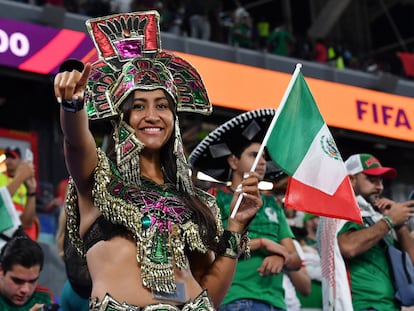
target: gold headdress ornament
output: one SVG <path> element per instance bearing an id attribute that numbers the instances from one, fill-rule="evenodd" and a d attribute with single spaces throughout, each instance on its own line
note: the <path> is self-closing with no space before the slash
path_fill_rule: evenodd
<path id="1" fill-rule="evenodd" d="M 130 93 L 138 89 L 152 90 L 162 88 L 171 96 L 175 103 L 177 112 L 193 112 L 205 114 L 211 114 L 212 108 L 204 84 L 196 69 L 183 59 L 171 53 L 161 50 L 159 19 L 158 11 L 147 11 L 145 12 L 124 13 L 91 19 L 86 22 L 87 28 L 98 52 L 99 60 L 93 64 L 92 72 L 89 77 L 85 94 L 85 103 L 89 119 L 93 120 L 109 118 L 113 119 L 115 145 L 118 167 L 129 183 L 139 184 L 139 155 L 144 146 L 137 138 L 133 130 L 123 119 L 122 104 Z M 177 156 L 177 182 L 180 187 L 192 192 L 187 163 L 183 150 L 181 138 L 179 134 L 178 118 L 176 118 L 175 142 L 174 152 Z"/>
<path id="2" fill-rule="evenodd" d="M 98 52 L 99 60 L 93 64 L 93 69 L 88 82 L 88 88 L 85 99 L 88 109 L 88 115 L 91 120 L 102 119 L 115 116 L 120 114 L 119 106 L 126 95 L 120 97 L 115 94 L 114 85 L 118 92 L 130 92 L 135 89 L 141 88 L 152 89 L 162 87 L 171 95 L 176 102 L 178 112 L 184 111 L 205 114 L 211 114 L 212 108 L 203 81 L 195 68 L 185 60 L 171 53 L 161 50 L 159 22 L 159 15 L 157 11 L 145 11 L 147 12 L 124 13 L 91 19 L 86 22 L 87 28 Z M 138 79 L 146 76 L 150 80 Z M 150 87 L 151 82 L 156 84 Z M 153 70 L 151 63 L 155 64 Z"/>

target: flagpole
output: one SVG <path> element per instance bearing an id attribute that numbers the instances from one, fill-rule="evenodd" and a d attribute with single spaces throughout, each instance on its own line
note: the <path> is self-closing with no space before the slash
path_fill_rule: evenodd
<path id="1" fill-rule="evenodd" d="M 302 65 L 301 63 L 297 63 L 289 83 L 278 107 L 266 133 L 253 164 L 250 171 L 254 172 L 260 159 L 261 158 L 270 135 L 275 124 L 285 104 L 298 75 L 300 72 Z M 239 208 L 241 202 L 243 198 L 243 194 L 241 193 L 238 198 L 236 202 L 235 206 L 231 214 L 231 217 L 233 220 Z"/>

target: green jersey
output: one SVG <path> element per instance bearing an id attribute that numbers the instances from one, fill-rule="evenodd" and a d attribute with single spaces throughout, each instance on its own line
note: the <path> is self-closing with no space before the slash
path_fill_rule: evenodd
<path id="1" fill-rule="evenodd" d="M 355 311 L 369 309 L 374 309 L 380 311 L 397 311 L 401 310 L 394 297 L 395 291 L 393 286 L 391 273 L 387 258 L 387 252 L 385 243 L 381 241 L 365 252 L 358 255 L 350 259 L 346 260 L 347 268 L 350 275 L 350 282 L 353 306 Z M 359 224 L 351 222 L 347 222 L 341 229 L 338 234 L 339 235 L 352 230 L 360 230 L 366 227 Z M 387 235 L 388 240 L 392 243 L 392 239 Z"/>
<path id="2" fill-rule="evenodd" d="M 270 276 L 260 276 L 257 270 L 262 264 L 263 260 L 270 255 L 264 250 L 251 251 L 251 258 L 245 260 L 242 256 L 239 258 L 232 284 L 222 303 L 224 305 L 240 299 L 253 299 L 258 300 L 278 308 L 286 309 L 284 298 L 283 279 L 283 273 L 268 275 Z M 294 236 L 288 224 L 283 210 L 272 196 L 261 195 L 263 201 L 263 205 L 258 211 L 249 226 L 249 235 L 250 239 L 261 238 L 269 239 L 277 243 L 286 238 L 291 238 Z M 227 225 L 229 216 L 229 209 L 233 194 L 227 187 L 222 189 L 215 189 L 209 192 L 216 196 L 216 201 L 220 209 L 224 227 Z"/>
<path id="3" fill-rule="evenodd" d="M 40 304 L 53 303 L 54 301 L 53 295 L 50 291 L 50 290 L 46 288 L 41 286 L 37 286 L 34 293 L 33 294 L 25 304 L 21 306 L 17 306 L 12 304 L 2 296 L 0 296 L 0 310 L 15 311 L 26 311 L 33 307 L 36 304 Z"/>

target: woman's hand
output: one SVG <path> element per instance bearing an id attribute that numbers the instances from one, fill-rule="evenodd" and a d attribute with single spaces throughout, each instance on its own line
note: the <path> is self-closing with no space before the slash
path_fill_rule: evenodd
<path id="1" fill-rule="evenodd" d="M 229 221 L 228 230 L 236 231 L 237 232 L 241 232 L 245 230 L 253 217 L 257 214 L 256 213 L 263 203 L 258 186 L 259 180 L 257 173 L 251 172 L 246 174 L 241 184 L 239 185 L 234 193 L 230 208 L 231 212 L 237 207 L 235 203 L 239 200 L 239 196 L 242 196 L 237 212 L 233 218 L 230 217 Z"/>
<path id="2" fill-rule="evenodd" d="M 87 80 L 92 68 L 91 64 L 87 63 L 84 68 L 82 72 L 77 71 L 79 70 L 74 69 L 70 71 L 64 71 L 59 73 L 55 76 L 54 83 L 54 89 L 56 98 L 58 102 L 65 100 L 69 101 L 74 100 L 83 101 L 84 92 L 87 82 Z"/>

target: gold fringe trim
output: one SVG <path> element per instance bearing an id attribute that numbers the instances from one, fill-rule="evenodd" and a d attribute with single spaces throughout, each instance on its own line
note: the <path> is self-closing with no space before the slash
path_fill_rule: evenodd
<path id="1" fill-rule="evenodd" d="M 190 221 L 180 226 L 175 225 L 167 241 L 164 241 L 167 253 L 172 254 L 173 258 L 168 257 L 168 262 L 164 263 L 150 261 L 154 237 L 157 228 L 143 230 L 141 226 L 141 222 L 143 215 L 140 211 L 140 206 L 135 206 L 128 204 L 120 198 L 114 197 L 107 191 L 107 186 L 113 173 L 111 171 L 109 162 L 105 154 L 101 149 L 97 149 L 99 161 L 94 173 L 95 181 L 92 192 L 94 204 L 99 210 L 105 218 L 115 224 L 119 224 L 125 227 L 133 234 L 137 244 L 137 260 L 141 265 L 142 277 L 143 285 L 153 290 L 170 293 L 174 292 L 176 288 L 174 277 L 174 263 L 177 268 L 182 269 L 187 268 L 188 264 L 185 252 L 185 247 L 187 244 L 190 250 L 196 250 L 205 254 L 208 250 L 204 244 L 199 231 L 200 229 L 198 225 Z M 83 242 L 79 235 L 79 218 L 78 199 L 76 189 L 73 180 L 70 179 L 65 207 L 68 218 L 68 226 L 69 236 L 74 246 L 79 253 L 84 256 Z M 209 206 L 215 215 L 217 226 L 217 242 L 223 231 L 219 210 L 215 202 L 214 197 L 199 189 L 195 188 L 195 194 L 204 202 Z"/>

